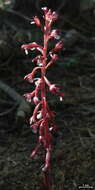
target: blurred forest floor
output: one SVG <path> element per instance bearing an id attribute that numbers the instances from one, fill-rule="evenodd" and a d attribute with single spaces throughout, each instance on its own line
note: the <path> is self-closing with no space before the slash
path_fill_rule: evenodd
<path id="1" fill-rule="evenodd" d="M 60 54 L 60 61 L 48 71 L 48 77 L 53 82 L 58 83 L 65 94 L 64 101 L 60 103 L 58 99 L 51 96 L 47 96 L 52 109 L 56 112 L 56 122 L 60 130 L 54 139 L 53 146 L 54 146 L 52 162 L 52 189 L 57 190 L 72 190 L 83 189 L 83 185 L 84 183 L 84 188 L 95 189 L 95 80 L 95 13 L 89 10 L 84 12 L 73 21 L 71 21 L 63 16 L 57 26 L 59 29 L 60 25 L 63 32 L 62 37 L 64 40 L 64 48 Z M 4 88 L 0 88 L 0 190 L 42 190 L 42 177 L 41 168 L 44 162 L 43 151 L 39 153 L 39 154 L 35 161 L 30 158 L 30 155 L 36 144 L 37 139 L 25 122 L 18 120 L 17 115 L 18 104 L 15 97 L 10 96 L 8 91 Z M 31 56 L 35 56 L 30 54 L 27 56 L 20 49 L 21 45 L 33 41 L 38 41 L 40 44 L 41 38 L 41 32 L 29 24 L 30 19 L 24 17 L 13 12 L 8 12 L 0 10 L 0 34 L 0 80 L 5 84 L 22 96 L 26 92 L 31 91 L 32 86 L 24 81 L 23 78 L 26 74 L 30 72 L 33 67 L 33 63 L 31 66 Z"/>

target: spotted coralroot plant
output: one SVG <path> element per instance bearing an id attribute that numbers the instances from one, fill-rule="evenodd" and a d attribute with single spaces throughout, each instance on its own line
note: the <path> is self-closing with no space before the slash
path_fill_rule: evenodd
<path id="1" fill-rule="evenodd" d="M 33 17 L 31 24 L 35 24 L 39 27 L 40 27 L 43 33 L 43 45 L 40 45 L 35 42 L 27 44 L 22 45 L 22 49 L 25 50 L 26 54 L 28 54 L 28 50 L 36 50 L 40 53 L 32 60 L 33 63 L 34 61 L 36 65 L 32 72 L 25 76 L 24 79 L 30 82 L 35 84 L 35 89 L 30 93 L 24 94 L 25 98 L 30 102 L 33 101 L 35 105 L 34 109 L 33 114 L 30 119 L 30 125 L 33 130 L 35 134 L 39 134 L 38 141 L 38 143 L 34 151 L 32 152 L 31 157 L 35 157 L 35 156 L 38 152 L 39 151 L 41 146 L 43 146 L 46 152 L 45 159 L 45 163 L 43 168 L 42 169 L 43 172 L 47 172 L 49 169 L 51 165 L 51 161 L 52 143 L 53 132 L 57 130 L 54 117 L 54 112 L 50 110 L 50 108 L 47 101 L 47 95 L 48 91 L 55 95 L 59 96 L 61 102 L 65 93 L 61 92 L 60 93 L 59 87 L 54 84 L 53 84 L 47 79 L 46 74 L 48 70 L 48 68 L 56 62 L 59 58 L 57 54 L 62 48 L 63 46 L 63 41 L 58 41 L 53 49 L 49 50 L 49 53 L 48 50 L 48 46 L 49 40 L 54 39 L 55 39 L 59 40 L 60 38 L 59 34 L 61 30 L 53 29 L 52 30 L 52 25 L 57 19 L 58 21 L 58 15 L 53 10 L 53 12 L 49 9 L 45 7 L 42 9 L 44 13 L 43 20 L 44 18 L 44 27 L 41 23 L 40 20 L 37 16 Z M 36 78 L 35 75 L 40 69 L 41 74 L 41 78 Z"/>

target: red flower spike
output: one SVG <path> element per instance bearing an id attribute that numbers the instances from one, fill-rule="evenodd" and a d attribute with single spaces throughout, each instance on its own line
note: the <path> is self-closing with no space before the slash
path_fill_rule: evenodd
<path id="1" fill-rule="evenodd" d="M 35 24 L 39 27 L 42 27 L 42 25 L 39 18 L 36 16 L 34 17 L 33 18 L 31 24 Z"/>
<path id="2" fill-rule="evenodd" d="M 48 87 L 50 92 L 51 92 L 55 95 L 59 96 L 61 101 L 63 100 L 64 94 L 63 92 L 60 92 L 59 88 L 54 84 L 53 84 L 46 78 L 46 74 L 47 68 L 55 63 L 59 58 L 57 54 L 56 53 L 62 49 L 64 44 L 63 40 L 58 42 L 52 50 L 48 51 L 48 46 L 49 40 L 53 38 L 58 39 L 60 38 L 59 34 L 60 30 L 52 29 L 51 27 L 53 23 L 54 22 L 58 19 L 58 15 L 53 11 L 45 7 L 41 9 L 44 11 L 44 24 L 43 28 L 39 18 L 36 16 L 33 17 L 32 23 L 36 24 L 39 28 L 40 26 L 43 33 L 43 46 L 40 45 L 35 42 L 27 44 L 22 45 L 21 47 L 28 55 L 28 50 L 36 50 L 40 51 L 41 55 L 36 56 L 32 61 L 33 62 L 37 62 L 35 63 L 39 66 L 33 69 L 32 72 L 25 76 L 24 79 L 28 80 L 30 83 L 34 82 L 34 88 L 33 92 L 25 94 L 25 98 L 29 101 L 33 100 L 35 107 L 32 115 L 29 121 L 30 122 L 30 126 L 35 134 L 39 135 L 38 137 L 38 141 L 39 143 L 34 151 L 33 151 L 31 155 L 32 159 L 38 152 L 42 144 L 46 152 L 45 163 L 45 164 L 43 169 L 45 182 L 45 187 L 49 190 L 51 189 L 51 185 L 49 175 L 49 169 L 51 166 L 51 160 L 52 144 L 53 132 L 56 132 L 58 129 L 55 123 L 55 116 L 53 111 L 51 111 L 48 105 L 47 100 L 47 95 L 48 91 L 47 90 L 47 85 Z M 38 74 L 42 75 L 38 78 L 35 78 L 36 73 L 40 70 L 42 72 L 38 73 Z M 48 59 L 49 57 L 50 61 L 48 63 Z"/>

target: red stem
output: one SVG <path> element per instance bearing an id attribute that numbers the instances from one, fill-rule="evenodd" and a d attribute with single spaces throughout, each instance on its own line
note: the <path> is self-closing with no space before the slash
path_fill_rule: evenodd
<path id="1" fill-rule="evenodd" d="M 44 35 L 44 42 L 43 57 L 43 63 L 41 71 L 41 90 L 42 106 L 42 115 L 43 119 L 46 119 L 47 110 L 46 101 L 46 93 L 45 84 L 46 86 L 45 82 L 46 66 L 47 51 L 48 45 L 48 32 L 45 32 Z M 46 190 L 51 190 L 51 184 L 50 179 L 49 172 L 47 169 L 47 172 L 44 172 L 44 186 Z M 47 140 L 48 137 L 48 124 L 46 121 L 45 130 L 45 134 Z M 48 30 L 46 21 L 45 20 L 45 25 L 47 29 Z"/>
<path id="2" fill-rule="evenodd" d="M 42 108 L 43 112 L 42 113 L 44 119 L 46 116 L 46 107 L 44 105 L 44 101 L 46 101 L 46 96 L 45 85 L 45 81 L 44 77 L 46 72 L 46 65 L 47 51 L 48 43 L 47 39 L 47 35 L 45 32 L 44 37 L 44 42 L 43 57 L 43 64 L 41 70 L 41 90 L 42 104 Z"/>
<path id="3" fill-rule="evenodd" d="M 43 175 L 44 179 L 44 186 L 45 190 L 51 190 L 51 184 L 52 186 L 51 181 L 51 179 L 49 171 L 45 172 L 44 173 L 44 177 Z"/>

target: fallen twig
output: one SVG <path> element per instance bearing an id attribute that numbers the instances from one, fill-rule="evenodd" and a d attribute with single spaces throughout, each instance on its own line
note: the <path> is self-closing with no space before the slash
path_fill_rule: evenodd
<path id="1" fill-rule="evenodd" d="M 17 104 L 18 110 L 17 108 L 16 118 L 17 122 L 20 118 L 20 120 L 25 120 L 26 116 L 28 116 L 31 112 L 31 107 L 29 103 L 27 102 L 26 101 L 26 100 L 13 89 L 6 84 L 4 82 L 0 81 L 0 89 L 3 90 L 7 95 L 8 93 L 8 97 L 9 95 Z"/>

